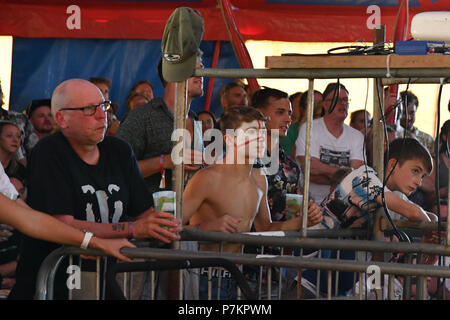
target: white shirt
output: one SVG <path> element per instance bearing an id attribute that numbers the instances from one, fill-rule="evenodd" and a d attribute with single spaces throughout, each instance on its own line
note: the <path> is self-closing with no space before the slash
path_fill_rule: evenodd
<path id="1" fill-rule="evenodd" d="M 13 184 L 11 183 L 9 178 L 6 174 L 2 165 L 0 163 L 0 193 L 1 193 L 10 199 L 16 200 L 19 195 Z"/>
<path id="2" fill-rule="evenodd" d="M 343 133 L 337 138 L 328 131 L 323 118 L 313 120 L 311 131 L 311 141 L 310 156 L 318 159 L 323 163 L 338 167 L 350 167 L 350 160 L 359 160 L 364 161 L 363 147 L 364 145 L 364 137 L 362 133 L 355 129 L 343 123 Z M 330 193 L 330 186 L 310 182 L 310 187 L 311 195 L 315 202 L 319 204 Z M 300 127 L 299 135 L 296 141 L 296 156 L 305 156 L 306 136 L 306 122 Z"/>

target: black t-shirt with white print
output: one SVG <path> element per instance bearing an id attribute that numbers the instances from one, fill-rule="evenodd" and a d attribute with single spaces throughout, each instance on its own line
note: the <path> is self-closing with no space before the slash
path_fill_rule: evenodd
<path id="1" fill-rule="evenodd" d="M 59 132 L 41 140 L 32 151 L 29 166 L 29 186 L 27 202 L 34 209 L 53 215 L 72 215 L 75 219 L 107 223 L 114 223 L 127 220 L 140 214 L 153 205 L 152 197 L 149 193 L 132 150 L 128 143 L 118 138 L 106 136 L 104 140 L 98 144 L 100 155 L 97 165 L 90 165 L 84 162 L 74 151 L 63 134 Z M 31 299 L 35 280 L 40 265 L 45 257 L 60 245 L 24 236 L 17 273 L 17 283 L 12 293 L 12 298 Z"/>

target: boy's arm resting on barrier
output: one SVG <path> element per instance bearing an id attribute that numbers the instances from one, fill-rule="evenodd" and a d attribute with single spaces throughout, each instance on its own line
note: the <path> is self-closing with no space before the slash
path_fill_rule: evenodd
<path id="1" fill-rule="evenodd" d="M 406 201 L 402 199 L 393 192 L 388 191 L 384 193 L 387 207 L 403 216 L 409 220 L 430 222 L 431 220 L 428 214 L 419 206 L 411 202 Z M 379 195 L 376 199 L 378 204 L 382 205 L 382 195 Z"/>
<path id="2" fill-rule="evenodd" d="M 32 209 L 26 205 L 23 201 L 18 203 L 11 200 L 0 194 L 0 220 L 13 226 L 21 232 L 29 236 L 43 240 L 58 243 L 76 246 L 80 246 L 85 238 L 85 233 L 67 225 L 49 215 Z M 129 261 L 128 258 L 120 253 L 120 249 L 124 247 L 133 247 L 135 246 L 125 239 L 119 239 L 109 240 L 93 237 L 89 242 L 89 247 L 99 249 L 110 255 L 114 256 L 122 260 Z"/>

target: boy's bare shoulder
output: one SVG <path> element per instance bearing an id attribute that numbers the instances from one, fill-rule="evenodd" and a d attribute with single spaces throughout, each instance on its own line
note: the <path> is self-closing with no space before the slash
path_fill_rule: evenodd
<path id="1" fill-rule="evenodd" d="M 261 188 L 265 187 L 267 183 L 267 178 L 264 171 L 261 169 L 253 168 L 252 171 L 252 176 Z"/>
<path id="2" fill-rule="evenodd" d="M 214 164 L 209 166 L 208 166 L 196 172 L 192 179 L 196 182 L 200 182 L 211 185 L 212 184 L 221 176 L 220 169 L 221 168 Z"/>

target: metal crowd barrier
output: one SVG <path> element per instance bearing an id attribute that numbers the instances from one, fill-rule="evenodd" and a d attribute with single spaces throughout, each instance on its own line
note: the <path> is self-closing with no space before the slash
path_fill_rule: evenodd
<path id="1" fill-rule="evenodd" d="M 261 253 L 235 253 L 179 250 L 164 248 L 150 248 L 146 242 L 138 243 L 139 247 L 122 249 L 123 254 L 140 261 L 124 264 L 120 263 L 114 266 L 115 269 L 106 271 L 109 282 L 106 288 L 117 300 L 125 298 L 120 289 L 114 281 L 114 275 L 118 272 L 150 271 L 195 268 L 207 265 L 212 267 L 219 266 L 228 268 L 239 285 L 237 295 L 238 299 L 254 298 L 261 299 L 282 299 L 286 297 L 283 293 L 288 289 L 282 275 L 283 270 L 289 269 L 299 271 L 295 291 L 296 295 L 287 297 L 290 299 L 302 298 L 301 270 L 319 270 L 313 299 L 372 299 L 374 294 L 377 299 L 398 299 L 394 291 L 394 286 L 398 279 L 403 280 L 403 298 L 427 299 L 427 290 L 426 277 L 433 277 L 441 279 L 450 278 L 450 268 L 439 266 L 425 265 L 410 263 L 415 255 L 418 261 L 423 254 L 450 256 L 450 250 L 447 246 L 423 243 L 400 243 L 354 239 L 340 239 L 344 237 L 365 237 L 368 233 L 364 230 L 308 230 L 308 238 L 301 238 L 299 232 L 280 232 L 232 234 L 194 230 L 184 230 L 182 234 L 182 241 L 196 241 L 200 244 L 209 243 L 238 243 L 248 246 L 256 246 L 261 248 Z M 84 250 L 73 247 L 61 247 L 49 255 L 42 264 L 38 277 L 36 299 L 53 299 L 53 284 L 56 272 L 63 258 L 68 255 L 95 255 L 99 262 L 103 254 L 97 250 Z M 402 253 L 407 257 L 406 263 L 378 262 L 361 259 L 349 260 L 341 259 L 339 253 L 343 250 L 362 252 Z M 345 272 L 355 273 L 351 293 L 344 295 L 336 293 L 339 275 Z M 253 266 L 259 268 L 259 276 L 255 283 L 249 288 L 241 273 L 243 266 Z M 302 256 L 304 250 L 316 250 L 319 254 L 325 250 L 337 250 L 337 258 L 309 257 Z M 382 282 L 387 289 L 384 294 L 380 293 L 381 287 L 368 286 L 374 281 L 371 272 L 378 268 Z M 264 246 L 281 247 L 280 255 L 264 254 Z M 283 248 L 294 248 L 300 250 L 299 256 L 283 255 Z M 322 272 L 327 275 L 326 292 L 319 290 Z M 96 297 L 101 300 L 105 287 L 99 289 L 99 283 L 97 279 Z M 411 292 L 411 286 L 415 276 L 417 288 L 415 298 Z M 272 273 L 273 268 L 278 268 L 279 272 L 275 277 Z M 181 292 L 179 299 L 184 299 Z"/>

